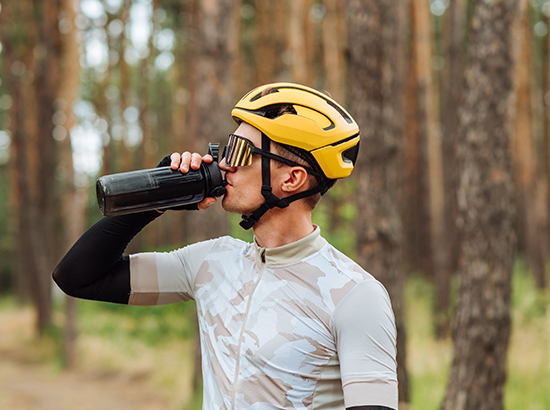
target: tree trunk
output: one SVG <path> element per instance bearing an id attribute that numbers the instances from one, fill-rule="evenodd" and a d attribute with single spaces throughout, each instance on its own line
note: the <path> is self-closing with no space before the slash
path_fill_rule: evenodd
<path id="1" fill-rule="evenodd" d="M 309 13 L 312 4 L 310 0 L 295 0 L 290 3 L 290 25 L 288 33 L 289 37 L 289 50 L 291 51 L 292 61 L 291 69 L 293 81 L 302 84 L 312 86 L 313 84 L 311 48 L 307 46 L 310 43 L 311 33 L 309 29 Z"/>
<path id="2" fill-rule="evenodd" d="M 455 222 L 456 216 L 456 198 L 457 182 L 455 178 L 455 163 L 458 117 L 458 105 L 460 101 L 462 90 L 461 79 L 464 73 L 466 20 L 468 0 L 454 0 L 449 2 L 449 6 L 445 14 L 444 31 L 444 43 L 448 46 L 445 51 L 446 64 L 444 69 L 441 87 L 442 103 L 441 121 L 443 133 L 443 139 L 442 144 L 444 161 L 445 209 L 445 221 L 447 256 L 446 264 L 451 272 L 456 272 L 458 264 L 458 241 Z"/>
<path id="3" fill-rule="evenodd" d="M 123 131 L 119 142 L 120 146 L 120 155 L 121 161 L 120 166 L 123 173 L 134 169 L 132 162 L 132 155 L 130 151 L 128 133 L 128 125 L 124 117 L 125 112 L 129 108 L 132 97 L 131 72 L 129 65 L 126 61 L 125 57 L 127 41 L 126 34 L 126 29 L 130 26 L 128 25 L 130 10 L 130 0 L 123 0 L 120 13 L 120 18 L 124 28 L 120 36 L 119 49 L 119 56 L 120 84 L 119 83 L 120 100 L 121 130 Z M 147 78 L 142 80 L 147 83 Z"/>
<path id="4" fill-rule="evenodd" d="M 403 127 L 402 83 L 404 64 L 402 60 L 406 25 L 404 16 L 408 9 L 393 1 L 375 0 L 369 1 L 349 0 L 347 6 L 349 45 L 350 49 L 349 74 L 352 113 L 358 121 L 361 131 L 363 149 L 359 152 L 358 164 L 354 175 L 357 182 L 357 200 L 358 218 L 356 226 L 358 262 L 382 282 L 388 290 L 392 301 L 397 327 L 397 353 L 400 402 L 409 402 L 406 357 L 406 337 L 404 311 L 404 286 L 405 278 L 402 253 L 403 237 L 401 222 L 398 211 L 399 165 Z"/>
<path id="5" fill-rule="evenodd" d="M 347 88 L 345 84 L 346 76 L 345 77 L 346 67 L 344 52 L 345 50 L 344 45 L 346 40 L 344 3 L 336 0 L 322 0 L 326 10 L 323 20 L 322 35 L 323 59 L 327 90 L 332 97 L 337 101 L 342 102 L 346 102 L 346 92 Z"/>
<path id="6" fill-rule="evenodd" d="M 280 57 L 282 52 L 282 45 L 281 38 L 277 38 L 277 20 L 274 18 L 279 1 L 269 0 L 256 2 L 255 23 L 255 37 L 256 81 L 257 85 L 275 82 L 280 71 L 282 60 Z M 250 83 L 247 88 L 251 88 Z"/>
<path id="7" fill-rule="evenodd" d="M 404 242 L 403 250 L 405 263 L 409 270 L 422 270 L 421 258 L 419 252 L 420 244 L 424 245 L 430 241 L 425 237 L 427 230 L 423 228 L 427 225 L 426 215 L 422 215 L 421 211 L 427 209 L 423 205 L 426 195 L 424 191 L 425 187 L 420 176 L 424 174 L 421 170 L 424 163 L 422 155 L 422 147 L 426 146 L 421 140 L 423 127 L 421 112 L 425 111 L 420 107 L 421 101 L 420 97 L 418 68 L 416 63 L 418 59 L 416 43 L 417 36 L 415 32 L 417 28 L 414 19 L 411 19 L 411 34 L 412 38 L 409 59 L 409 69 L 405 78 L 405 105 L 404 109 L 406 126 L 403 135 L 403 193 L 404 199 L 401 205 L 401 213 L 403 222 Z M 410 9 L 412 15 L 414 6 L 411 1 Z"/>
<path id="8" fill-rule="evenodd" d="M 533 71 L 533 64 L 531 26 L 527 15 L 524 14 L 521 32 L 522 38 L 516 76 L 516 111 L 515 128 L 512 140 L 512 152 L 517 211 L 518 215 L 518 246 L 520 250 L 525 252 L 529 268 L 533 271 L 537 286 L 541 288 L 545 288 L 545 277 L 544 256 L 539 246 L 541 233 L 538 229 L 541 225 L 541 217 L 538 213 L 537 193 L 538 171 L 538 161 L 536 150 L 535 131 L 533 125 L 533 110 L 531 90 L 531 79 Z"/>
<path id="9" fill-rule="evenodd" d="M 5 77 L 9 92 L 14 102 L 12 116 L 13 153 L 20 168 L 17 173 L 17 197 L 21 199 L 16 215 L 18 260 L 22 262 L 20 274 L 27 275 L 27 282 L 37 314 L 36 326 L 39 334 L 43 334 L 50 322 L 52 314 L 51 291 L 51 272 L 57 259 L 58 243 L 56 231 L 59 218 L 58 209 L 59 199 L 56 188 L 57 149 L 53 134 L 54 103 L 58 95 L 60 81 L 59 66 L 62 50 L 58 22 L 60 1 L 49 2 L 47 8 L 41 1 L 3 3 L 1 17 L 2 43 L 5 48 L 5 61 L 12 61 L 11 66 L 6 67 Z M 20 164 L 33 164 L 29 167 L 24 167 Z"/>
<path id="10" fill-rule="evenodd" d="M 545 136 L 544 140 L 546 148 L 545 153 L 546 160 L 542 168 L 544 176 L 542 179 L 538 189 L 540 201 L 539 200 L 541 214 L 545 223 L 544 228 L 545 235 L 543 235 L 544 243 L 541 244 L 542 254 L 545 255 L 545 267 L 550 261 L 550 197 L 550 109 L 550 35 L 546 35 L 546 54 L 543 63 L 543 73 L 544 111 L 544 130 Z M 546 21 L 548 27 L 550 27 L 550 15 L 548 15 Z"/>
<path id="11" fill-rule="evenodd" d="M 187 117 L 187 146 L 182 149 L 206 154 L 209 142 L 224 142 L 234 126 L 230 114 L 234 97 L 232 87 L 232 72 L 234 52 L 235 30 L 238 25 L 234 20 L 238 16 L 233 12 L 234 2 L 229 0 L 216 0 L 205 2 L 198 0 L 192 0 L 190 14 L 192 35 L 190 45 L 188 86 L 189 98 Z M 219 203 L 205 211 L 197 212 L 191 211 L 187 213 L 187 238 L 190 243 L 220 236 L 226 234 L 228 229 L 227 216 Z M 198 387 L 201 375 L 200 356 L 196 354 L 194 384 Z"/>
<path id="12" fill-rule="evenodd" d="M 65 119 L 64 124 L 58 123 L 56 127 L 63 127 L 65 137 L 59 142 L 60 148 L 60 165 L 62 172 L 63 212 L 62 224 L 63 228 L 63 248 L 66 252 L 74 244 L 85 228 L 85 213 L 87 190 L 82 188 L 77 188 L 75 181 L 75 172 L 72 155 L 72 149 L 70 135 L 72 129 L 76 124 L 76 119 L 73 111 L 74 105 L 79 97 L 80 75 L 80 65 L 73 63 L 79 59 L 78 44 L 76 40 L 77 32 L 74 22 L 76 16 L 74 0 L 63 0 L 62 7 L 62 15 L 67 21 L 63 26 L 62 44 L 64 51 L 60 67 L 62 73 L 56 117 Z M 68 368 L 73 368 L 76 364 L 77 314 L 77 303 L 75 299 L 67 296 L 65 300 L 65 314 L 64 345 L 63 349 L 64 365 Z"/>
<path id="13" fill-rule="evenodd" d="M 422 1 L 412 1 L 413 17 L 416 71 L 418 78 L 418 114 L 423 116 L 419 120 L 423 125 L 421 129 L 425 135 L 420 140 L 425 141 L 426 175 L 421 179 L 427 186 L 427 203 L 420 204 L 428 209 L 420 215 L 429 214 L 427 224 L 429 243 L 417 251 L 422 255 L 427 248 L 428 272 L 435 280 L 435 300 L 434 307 L 436 334 L 441 337 L 447 334 L 449 326 L 450 286 L 450 272 L 447 238 L 445 229 L 444 186 L 441 135 L 439 123 L 439 107 L 436 89 L 433 79 L 431 64 L 432 56 L 432 35 L 430 18 L 429 3 Z"/>
<path id="14" fill-rule="evenodd" d="M 459 109 L 458 144 L 457 148 L 458 200 L 457 227 L 460 233 L 459 298 L 453 322 L 454 353 L 447 392 L 442 406 L 443 410 L 503 409 L 503 393 L 506 375 L 506 356 L 510 331 L 510 310 L 511 276 L 515 249 L 514 212 L 511 175 L 510 140 L 513 130 L 514 77 L 517 45 L 515 39 L 523 1 L 509 0 L 489 2 L 477 0 L 473 4 L 473 13 L 468 51 L 468 59 L 463 84 L 463 96 Z"/>
<path id="15" fill-rule="evenodd" d="M 206 155 L 209 142 L 223 142 L 234 127 L 230 114 L 233 103 L 232 80 L 232 44 L 236 25 L 228 16 L 234 16 L 233 10 L 234 2 L 227 0 L 220 0 L 205 2 L 193 0 L 192 29 L 194 34 L 191 40 L 188 86 L 190 93 L 187 115 L 188 120 L 187 125 L 188 145 L 184 150 L 195 151 Z M 218 236 L 227 233 L 227 215 L 218 203 L 206 212 L 190 213 L 188 239 L 192 242 Z"/>
<path id="16" fill-rule="evenodd" d="M 172 152 L 184 150 L 188 147 L 187 124 L 187 114 L 186 109 L 188 105 L 189 96 L 189 92 L 186 86 L 187 64 L 188 50 L 187 43 L 189 19 L 189 13 L 181 2 L 174 4 L 172 9 L 176 23 L 174 29 L 176 40 L 174 53 L 175 59 L 173 70 L 172 112 L 170 137 L 169 141 L 159 140 L 162 150 L 159 159 L 163 156 Z M 158 222 L 162 222 L 162 227 L 170 244 L 181 244 L 185 242 L 186 222 L 186 216 L 185 212 L 168 212 L 165 216 L 170 218 L 161 218 Z"/>

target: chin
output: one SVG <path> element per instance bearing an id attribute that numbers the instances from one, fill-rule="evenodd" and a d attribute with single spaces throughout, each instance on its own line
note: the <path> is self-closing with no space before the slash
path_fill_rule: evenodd
<path id="1" fill-rule="evenodd" d="M 230 197 L 224 196 L 222 203 L 222 207 L 226 212 L 235 213 L 247 216 L 251 214 L 254 210 L 261 206 L 261 203 L 254 207 L 247 206 L 247 205 L 239 201 L 232 201 Z"/>

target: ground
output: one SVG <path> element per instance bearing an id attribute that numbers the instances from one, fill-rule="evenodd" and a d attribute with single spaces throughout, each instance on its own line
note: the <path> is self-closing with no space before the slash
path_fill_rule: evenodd
<path id="1" fill-rule="evenodd" d="M 131 410 L 149 410 L 166 409 L 170 407 L 168 400 L 155 386 L 147 372 L 142 373 L 117 371 L 102 371 L 80 368 L 70 371 L 65 371 L 50 358 L 44 357 L 44 352 L 52 349 L 45 349 L 32 337 L 33 323 L 32 312 L 28 310 L 0 312 L 0 410 L 91 410 L 104 409 Z"/>

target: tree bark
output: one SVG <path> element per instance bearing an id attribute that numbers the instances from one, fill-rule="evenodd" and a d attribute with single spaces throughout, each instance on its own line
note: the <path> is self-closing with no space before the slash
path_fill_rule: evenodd
<path id="1" fill-rule="evenodd" d="M 121 33 L 119 41 L 119 59 L 120 81 L 119 88 L 120 98 L 121 130 L 123 130 L 120 142 L 120 157 L 121 161 L 120 166 L 123 173 L 134 169 L 128 138 L 128 125 L 124 117 L 125 112 L 129 108 L 132 97 L 131 70 L 125 58 L 126 48 L 128 41 L 126 37 L 126 29 L 128 25 L 130 10 L 130 0 L 123 0 L 120 13 L 120 18 L 125 29 Z M 144 82 L 148 81 L 144 78 Z"/>
<path id="2" fill-rule="evenodd" d="M 187 111 L 189 92 L 186 86 L 188 47 L 187 39 L 189 35 L 189 15 L 188 11 L 181 2 L 177 2 L 172 7 L 171 11 L 174 15 L 175 23 L 174 31 L 176 39 L 174 54 L 175 60 L 172 70 L 173 74 L 172 110 L 170 136 L 172 137 L 167 141 L 158 139 L 162 149 L 159 159 L 164 155 L 179 150 L 185 150 L 188 145 L 187 126 Z M 162 228 L 170 244 L 181 244 L 185 242 L 186 222 L 186 214 L 183 212 L 168 212 L 165 216 L 170 218 L 162 218 L 158 222 L 162 223 Z"/>
<path id="3" fill-rule="evenodd" d="M 194 34 L 191 38 L 188 86 L 190 93 L 187 115 L 187 124 L 188 146 L 184 149 L 206 154 L 209 142 L 223 142 L 234 127 L 230 114 L 233 105 L 232 72 L 234 30 L 236 25 L 229 16 L 236 16 L 232 11 L 234 3 L 228 0 L 220 0 L 205 2 L 193 0 L 192 29 Z M 192 242 L 221 235 L 227 233 L 227 215 L 218 204 L 205 212 L 190 214 L 188 239 Z"/>
<path id="4" fill-rule="evenodd" d="M 456 272 L 458 265 L 458 241 L 455 223 L 456 215 L 456 198 L 457 182 L 455 178 L 455 163 L 458 117 L 458 106 L 461 98 L 462 88 L 461 79 L 464 75 L 465 47 L 465 34 L 467 26 L 467 17 L 468 0 L 454 0 L 449 2 L 449 6 L 445 14 L 444 33 L 444 43 L 447 47 L 445 51 L 446 63 L 444 69 L 441 87 L 442 103 L 441 121 L 443 133 L 443 139 L 442 144 L 444 161 L 445 211 L 445 221 L 447 256 L 446 264 L 451 272 Z"/>
<path id="5" fill-rule="evenodd" d="M 442 337 L 447 334 L 449 326 L 450 289 L 451 271 L 449 260 L 450 254 L 448 237 L 445 228 L 445 202 L 442 143 L 441 135 L 438 91 L 433 77 L 431 64 L 433 44 L 429 8 L 427 2 L 421 2 L 413 1 L 415 27 L 419 28 L 415 31 L 419 37 L 416 41 L 418 45 L 417 57 L 419 83 L 424 90 L 422 94 L 425 101 L 425 128 L 426 138 L 427 178 L 429 206 L 430 256 L 430 265 L 435 282 L 435 309 L 436 335 Z M 423 38 L 423 42 L 418 40 Z"/>
<path id="6" fill-rule="evenodd" d="M 399 402 L 409 402 L 406 358 L 406 333 L 404 315 L 404 301 L 403 232 L 398 210 L 398 191 L 400 183 L 399 163 L 401 152 L 401 138 L 403 131 L 403 117 L 402 84 L 404 63 L 402 59 L 406 28 L 405 19 L 406 7 L 393 1 L 377 0 L 364 1 L 348 0 L 347 5 L 348 31 L 350 52 L 349 69 L 352 114 L 360 126 L 362 138 L 362 145 L 354 174 L 357 184 L 357 202 L 358 216 L 356 227 L 358 262 L 385 285 L 391 297 L 397 326 L 397 350 L 399 393 Z"/>
<path id="7" fill-rule="evenodd" d="M 442 406 L 442 410 L 502 409 L 506 369 L 506 356 L 510 331 L 510 311 L 511 277 L 515 249 L 514 212 L 511 175 L 510 140 L 513 130 L 514 77 L 517 45 L 517 27 L 524 2 L 519 0 L 487 1 L 477 0 L 473 4 L 473 13 L 468 51 L 468 59 L 463 82 L 463 96 L 459 109 L 458 142 L 457 146 L 458 208 L 457 227 L 460 233 L 459 297 L 452 328 L 454 352 L 446 396 Z"/>
<path id="8" fill-rule="evenodd" d="M 531 29 L 528 16 L 524 15 L 522 19 L 520 57 L 517 65 L 516 76 L 516 112 L 515 127 L 512 139 L 512 155 L 513 161 L 516 204 L 518 217 L 518 243 L 520 251 L 524 251 L 527 258 L 528 267 L 533 271 L 536 283 L 539 288 L 544 288 L 546 284 L 545 277 L 544 254 L 539 246 L 542 234 L 539 229 L 543 218 L 538 212 L 537 194 L 538 172 L 539 165 L 536 150 L 535 131 L 533 126 L 534 118 L 531 88 L 531 78 L 533 74 L 533 55 Z"/>
<path id="9" fill-rule="evenodd" d="M 335 0 L 322 0 L 326 10 L 323 20 L 322 35 L 323 59 L 327 90 L 336 101 L 345 102 L 347 97 L 346 93 L 347 89 L 345 85 L 346 75 L 345 77 L 346 66 L 344 53 L 345 49 L 344 45 L 346 36 L 345 25 L 345 12 L 343 2 Z"/>
<path id="10" fill-rule="evenodd" d="M 543 76 L 544 108 L 544 140 L 546 148 L 545 153 L 545 162 L 542 168 L 544 176 L 542 179 L 538 189 L 540 201 L 539 200 L 541 214 L 545 223 L 543 228 L 545 234 L 543 237 L 544 241 L 541 245 L 542 252 L 545 256 L 545 267 L 550 261 L 550 204 L 549 206 L 550 190 L 550 35 L 546 35 L 546 55 L 543 64 Z M 546 21 L 547 27 L 550 27 L 550 15 L 548 15 Z"/>
<path id="11" fill-rule="evenodd" d="M 278 74 L 281 70 L 282 58 L 281 60 L 282 49 L 285 39 L 278 38 L 277 21 L 274 17 L 276 14 L 276 9 L 281 2 L 272 0 L 265 0 L 256 3 L 255 24 L 255 30 L 256 36 L 254 49 L 255 53 L 256 82 L 258 85 L 270 83 L 276 81 Z"/>
<path id="12" fill-rule="evenodd" d="M 41 1 L 3 3 L 0 17 L 1 41 L 5 48 L 5 59 L 12 65 L 5 67 L 5 77 L 9 93 L 14 101 L 12 111 L 12 151 L 17 164 L 16 197 L 20 199 L 15 216 L 17 249 L 20 273 L 27 277 L 26 284 L 30 291 L 37 315 L 36 325 L 38 333 L 42 335 L 51 322 L 52 314 L 51 291 L 51 272 L 56 262 L 59 243 L 57 234 L 59 197 L 56 187 L 57 149 L 53 134 L 54 103 L 58 95 L 60 82 L 59 65 L 62 51 L 58 20 L 61 1 L 49 2 L 47 8 Z"/>
<path id="13" fill-rule="evenodd" d="M 230 0 L 214 0 L 206 2 L 198 0 L 192 0 L 190 12 L 192 36 L 190 42 L 188 89 L 189 97 L 187 116 L 187 145 L 183 149 L 206 154 L 209 142 L 224 142 L 234 126 L 230 114 L 233 102 L 232 75 L 235 36 L 238 23 L 234 21 L 237 16 L 233 11 L 234 2 Z M 226 212 L 218 204 L 203 212 L 188 211 L 187 216 L 187 241 L 194 242 L 220 236 L 227 233 L 228 227 Z M 201 374 L 200 357 L 200 349 L 196 346 L 194 377 L 194 385 L 199 387 Z"/>
<path id="14" fill-rule="evenodd" d="M 311 35 L 310 28 L 308 23 L 309 19 L 309 13 L 312 4 L 310 0 L 295 0 L 290 3 L 290 25 L 288 33 L 289 37 L 289 48 L 292 53 L 292 62 L 291 69 L 293 81 L 302 84 L 312 86 L 313 84 L 311 47 L 309 47 Z"/>
<path id="15" fill-rule="evenodd" d="M 80 65 L 73 63 L 79 59 L 79 52 L 77 39 L 77 30 L 74 24 L 76 15 L 74 0 L 63 0 L 61 15 L 66 21 L 62 37 L 63 57 L 61 61 L 60 68 L 62 74 L 56 116 L 66 119 L 63 124 L 58 123 L 56 127 L 63 127 L 66 136 L 59 142 L 61 175 L 62 190 L 64 194 L 62 198 L 63 215 L 62 220 L 63 232 L 62 247 L 66 252 L 74 244 L 85 228 L 85 213 L 87 190 L 82 188 L 78 188 L 75 179 L 75 171 L 73 161 L 70 134 L 77 121 L 73 111 L 74 105 L 79 97 L 80 75 Z M 76 364 L 76 342 L 78 333 L 77 318 L 77 300 L 68 296 L 65 299 L 65 320 L 64 333 L 63 360 L 66 368 L 73 368 Z"/>

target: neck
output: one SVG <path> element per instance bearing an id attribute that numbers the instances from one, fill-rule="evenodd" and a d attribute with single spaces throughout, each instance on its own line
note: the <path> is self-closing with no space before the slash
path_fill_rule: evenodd
<path id="1" fill-rule="evenodd" d="M 270 210 L 255 224 L 253 228 L 255 239 L 259 246 L 267 248 L 274 248 L 294 242 L 303 238 L 313 232 L 314 228 L 311 219 L 311 211 L 305 211 L 297 212 L 291 205 L 285 209 L 275 208 Z"/>

